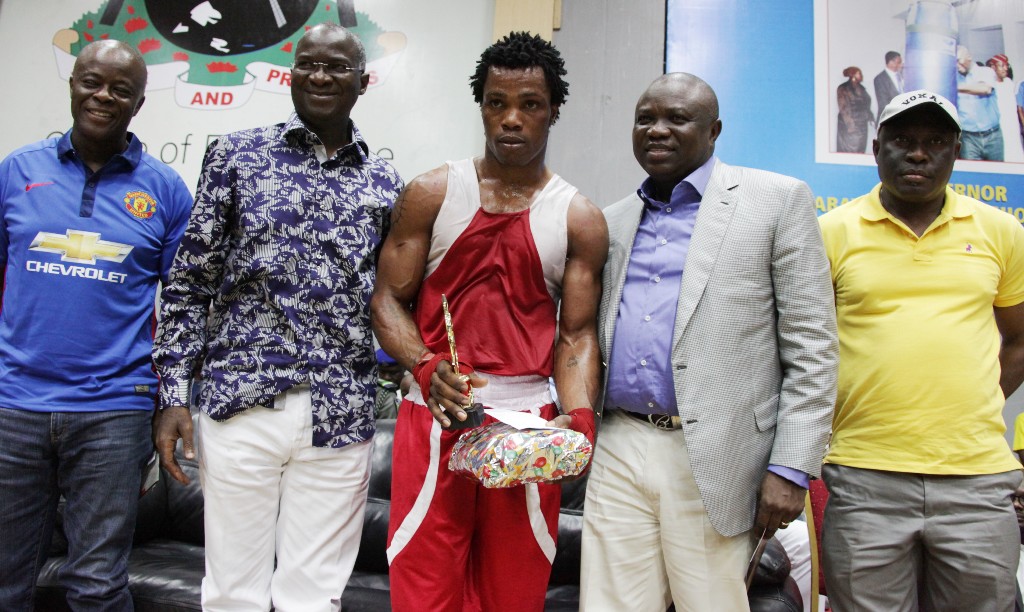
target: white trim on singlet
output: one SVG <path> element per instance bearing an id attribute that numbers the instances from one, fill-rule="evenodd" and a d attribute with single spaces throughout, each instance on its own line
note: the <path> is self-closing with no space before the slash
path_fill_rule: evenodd
<path id="1" fill-rule="evenodd" d="M 555 173 L 541 191 L 537 193 L 530 205 L 529 219 L 534 241 L 542 264 L 546 287 L 549 294 L 557 303 L 560 298 L 567 251 L 567 220 L 569 205 L 578 190 Z M 472 221 L 480 207 L 479 181 L 472 158 L 458 161 L 447 161 L 448 171 L 446 195 L 433 225 L 430 248 L 427 259 L 425 276 L 429 276 L 438 267 L 450 248 Z"/>
<path id="2" fill-rule="evenodd" d="M 488 385 L 474 389 L 474 399 L 488 408 L 496 408 L 519 411 L 528 411 L 539 416 L 541 407 L 554 403 L 548 379 L 539 375 L 503 376 L 479 372 L 480 375 L 488 380 Z M 405 398 L 420 406 L 426 406 L 422 393 L 417 383 L 413 381 Z"/>

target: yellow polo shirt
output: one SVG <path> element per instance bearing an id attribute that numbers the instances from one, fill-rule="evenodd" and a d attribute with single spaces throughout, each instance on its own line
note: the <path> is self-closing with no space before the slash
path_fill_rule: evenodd
<path id="1" fill-rule="evenodd" d="M 825 462 L 862 468 L 939 475 L 964 475 L 997 473 L 1021 468 L 1006 445 L 998 354 L 1001 340 L 993 315 L 993 306 L 1005 307 L 1024 302 L 1024 228 L 1010 215 L 947 188 L 944 209 L 920 238 L 881 206 L 878 185 L 868 194 L 822 216 L 820 222 L 832 270 L 840 344 L 839 387 L 830 448 Z"/>

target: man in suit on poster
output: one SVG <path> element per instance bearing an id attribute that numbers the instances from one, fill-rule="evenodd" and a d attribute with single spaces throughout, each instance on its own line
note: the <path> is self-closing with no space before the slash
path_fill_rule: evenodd
<path id="1" fill-rule="evenodd" d="M 679 610 L 742 610 L 748 607 L 743 575 L 758 537 L 768 537 L 801 513 L 808 478 L 818 476 L 829 430 L 835 393 L 837 358 L 836 324 L 829 270 L 809 188 L 801 181 L 773 173 L 725 165 L 714 156 L 715 142 L 722 128 L 716 95 L 709 85 L 691 74 L 675 73 L 657 78 L 637 102 L 633 132 L 633 153 L 649 176 L 636 193 L 605 209 L 610 241 L 599 321 L 602 354 L 608 365 L 604 419 L 591 469 L 585 505 L 581 586 L 581 609 L 663 611 L 672 600 Z"/>
<path id="2" fill-rule="evenodd" d="M 877 116 L 881 115 L 882 110 L 892 99 L 903 91 L 902 69 L 903 63 L 902 57 L 897 51 L 890 51 L 885 54 L 885 68 L 874 77 L 874 88 L 877 107 L 876 125 L 877 127 Z"/>

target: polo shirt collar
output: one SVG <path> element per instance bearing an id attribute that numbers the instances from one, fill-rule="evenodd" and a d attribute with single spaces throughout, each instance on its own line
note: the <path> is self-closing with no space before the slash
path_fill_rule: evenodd
<path id="1" fill-rule="evenodd" d="M 952 218 L 964 218 L 973 215 L 970 207 L 963 203 L 957 193 L 947 185 L 945 189 L 945 198 L 943 207 L 935 221 L 941 223 Z M 878 183 L 870 192 L 867 204 L 861 211 L 862 218 L 868 221 L 880 221 L 884 219 L 896 220 L 894 216 L 885 209 L 880 200 L 881 183 Z"/>
<path id="2" fill-rule="evenodd" d="M 140 162 L 143 152 L 142 142 L 133 133 L 128 132 L 127 136 L 128 140 L 128 147 L 122 152 L 112 157 L 107 163 L 109 164 L 111 160 L 121 159 L 123 164 L 127 164 L 127 166 L 130 170 L 134 170 Z M 71 138 L 72 130 L 68 130 L 62 136 L 58 142 L 57 147 L 57 154 L 59 159 L 66 159 L 71 157 L 80 158 L 74 148 Z"/>
<path id="3" fill-rule="evenodd" d="M 322 144 L 314 132 L 308 128 L 304 121 L 293 111 L 283 126 L 283 134 L 290 144 L 311 146 Z M 369 149 L 354 122 L 350 118 L 349 123 L 351 130 L 352 142 L 339 150 L 335 155 L 341 157 L 352 154 L 357 155 L 361 163 L 367 160 Z"/>

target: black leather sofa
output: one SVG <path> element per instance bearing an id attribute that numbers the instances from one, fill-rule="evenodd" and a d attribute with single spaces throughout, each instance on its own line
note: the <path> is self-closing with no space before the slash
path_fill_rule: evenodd
<path id="1" fill-rule="evenodd" d="M 203 545 L 203 506 L 197 464 L 179 455 L 178 460 L 193 482 L 183 487 L 164 473 L 157 484 L 141 499 L 133 548 L 129 563 L 129 583 L 136 610 L 140 612 L 176 612 L 200 610 L 200 585 L 204 572 Z M 389 587 L 385 549 L 390 501 L 390 466 L 394 421 L 379 421 L 373 454 L 373 465 L 360 548 L 354 572 L 341 599 L 345 612 L 379 612 L 390 610 Z M 585 479 L 564 485 L 557 550 L 549 586 L 545 610 L 563 612 L 578 610 L 581 529 Z M 799 592 L 789 575 L 789 561 L 779 543 L 773 540 L 768 547 L 756 574 L 750 595 L 751 607 L 754 612 L 800 612 L 802 608 Z M 58 518 L 50 557 L 45 563 L 38 581 L 35 609 L 39 612 L 62 612 L 68 609 L 57 581 L 57 570 L 64 561 L 66 545 Z"/>

